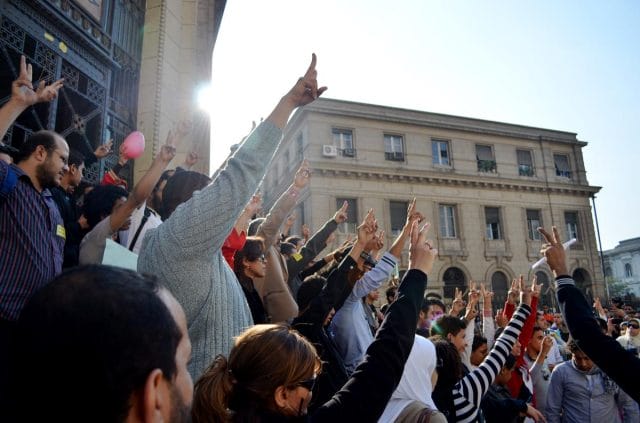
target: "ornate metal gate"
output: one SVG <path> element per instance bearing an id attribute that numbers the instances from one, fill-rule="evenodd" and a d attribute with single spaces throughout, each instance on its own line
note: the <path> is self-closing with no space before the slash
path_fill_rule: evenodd
<path id="1" fill-rule="evenodd" d="M 55 101 L 47 104 L 39 104 L 24 112 L 6 135 L 4 142 L 16 146 L 23 142 L 32 132 L 42 129 L 51 129 L 61 134 L 73 148 L 85 153 L 94 151 L 97 146 L 112 138 L 116 151 L 126 135 L 135 128 L 141 47 L 141 31 L 144 15 L 144 0 L 105 0 L 92 2 L 100 5 L 102 19 L 98 19 L 80 6 L 67 0 L 35 1 L 11 0 L 0 4 L 0 104 L 10 99 L 11 82 L 17 78 L 20 55 L 24 54 L 33 67 L 33 83 L 43 79 L 49 83 L 59 78 L 64 78 L 64 85 Z M 114 164 L 118 157 L 112 156 L 86 170 L 86 179 L 93 182 L 99 181 L 103 172 Z"/>

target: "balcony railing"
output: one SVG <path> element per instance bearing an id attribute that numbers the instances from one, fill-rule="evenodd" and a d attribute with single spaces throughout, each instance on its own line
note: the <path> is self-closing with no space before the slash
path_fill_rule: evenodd
<path id="1" fill-rule="evenodd" d="M 385 152 L 385 158 L 386 160 L 395 161 L 404 161 L 404 153 L 402 152 Z"/>
<path id="2" fill-rule="evenodd" d="M 522 176 L 526 176 L 530 177 L 534 176 L 534 170 L 533 166 L 525 164 L 520 164 L 518 165 L 519 175 Z"/>
<path id="3" fill-rule="evenodd" d="M 571 179 L 572 175 L 572 172 L 567 170 L 564 170 L 556 169 L 556 175 L 562 177 L 569 179 Z"/>
<path id="4" fill-rule="evenodd" d="M 355 157 L 356 155 L 356 149 L 350 148 L 345 148 L 341 150 L 342 156 L 347 157 Z"/>
<path id="5" fill-rule="evenodd" d="M 497 170 L 497 165 L 495 160 L 477 160 L 477 165 L 479 173 L 480 172 L 496 172 Z"/>

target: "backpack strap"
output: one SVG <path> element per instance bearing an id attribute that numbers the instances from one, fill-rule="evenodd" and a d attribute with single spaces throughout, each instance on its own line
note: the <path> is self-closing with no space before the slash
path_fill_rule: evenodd
<path id="1" fill-rule="evenodd" d="M 0 186 L 0 203 L 3 203 L 15 188 L 17 184 L 18 180 L 18 174 L 13 170 L 11 166 L 7 166 L 7 173 L 5 177 Z"/>
<path id="2" fill-rule="evenodd" d="M 144 214 L 134 236 L 134 237 L 131 242 L 129 248 L 130 251 L 133 251 L 133 249 L 138 239 L 143 227 L 144 227 L 151 213 L 151 209 L 150 208 L 145 206 L 145 209 Z"/>

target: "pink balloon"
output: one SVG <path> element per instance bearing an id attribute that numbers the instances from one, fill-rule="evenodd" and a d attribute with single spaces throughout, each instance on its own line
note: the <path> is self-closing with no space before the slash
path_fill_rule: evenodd
<path id="1" fill-rule="evenodd" d="M 123 154 L 129 159 L 135 159 L 139 157 L 143 154 L 145 146 L 145 139 L 143 134 L 139 131 L 134 131 L 128 135 L 125 139 L 123 143 Z"/>

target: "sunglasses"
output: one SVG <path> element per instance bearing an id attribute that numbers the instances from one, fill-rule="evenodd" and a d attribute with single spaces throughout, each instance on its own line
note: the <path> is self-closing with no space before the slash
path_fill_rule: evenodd
<path id="1" fill-rule="evenodd" d="M 305 388 L 310 391 L 312 391 L 315 385 L 316 381 L 316 374 L 314 374 L 312 378 L 296 383 L 295 386 L 300 386 Z"/>
<path id="2" fill-rule="evenodd" d="M 636 325 L 632 324 L 628 326 L 630 327 L 628 328 L 639 329 L 640 329 L 640 325 Z"/>

